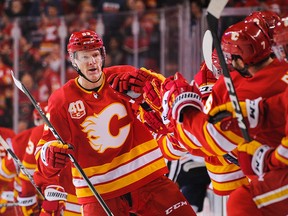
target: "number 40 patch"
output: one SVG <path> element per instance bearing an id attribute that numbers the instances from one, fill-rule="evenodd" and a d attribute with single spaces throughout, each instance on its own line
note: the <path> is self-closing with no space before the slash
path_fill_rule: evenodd
<path id="1" fill-rule="evenodd" d="M 85 115 L 86 114 L 85 107 L 83 103 L 83 101 L 79 100 L 78 101 L 72 102 L 69 104 L 68 112 L 69 111 L 71 118 L 78 119 L 79 119 Z"/>

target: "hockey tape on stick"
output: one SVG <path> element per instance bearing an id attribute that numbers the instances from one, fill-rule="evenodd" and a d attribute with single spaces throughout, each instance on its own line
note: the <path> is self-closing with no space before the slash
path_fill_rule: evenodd
<path id="1" fill-rule="evenodd" d="M 51 123 L 48 119 L 43 111 L 34 98 L 29 91 L 20 81 L 16 79 L 12 70 L 11 69 L 11 74 L 14 82 L 17 87 L 18 88 L 27 96 L 35 108 L 39 113 L 46 124 L 57 140 L 64 144 L 65 143 L 64 141 Z M 96 190 L 91 182 L 81 167 L 75 159 L 73 155 L 69 154 L 68 155 L 71 161 L 75 167 L 87 184 L 89 188 L 103 209 L 107 215 L 112 216 L 113 216 L 113 214 L 98 192 Z"/>

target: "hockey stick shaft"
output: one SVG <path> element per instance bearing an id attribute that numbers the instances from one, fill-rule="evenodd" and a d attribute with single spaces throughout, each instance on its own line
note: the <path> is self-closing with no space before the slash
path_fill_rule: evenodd
<path id="1" fill-rule="evenodd" d="M 62 143 L 65 144 L 64 140 L 61 137 L 54 127 L 48 119 L 43 111 L 34 98 L 25 86 L 18 80 L 14 77 L 14 73 L 11 69 L 11 74 L 15 84 L 29 99 L 37 111 L 38 111 L 45 123 L 53 134 L 56 139 Z M 113 214 L 106 204 L 89 179 L 73 155 L 69 154 L 68 155 L 71 161 L 75 167 L 87 184 L 89 188 L 103 209 L 109 216 L 113 216 Z"/>
<path id="2" fill-rule="evenodd" d="M 1 144 L 5 149 L 11 156 L 15 162 L 19 167 L 23 173 L 27 176 L 32 185 L 34 186 L 36 190 L 41 196 L 45 201 L 45 197 L 44 195 L 38 187 L 34 181 L 33 177 L 29 172 L 24 166 L 20 160 L 17 156 L 12 150 L 8 144 L 3 138 L 0 134 L 0 142 Z"/>
<path id="3" fill-rule="evenodd" d="M 239 104 L 238 98 L 231 78 L 230 73 L 227 67 L 221 47 L 221 43 L 218 37 L 218 20 L 220 16 L 221 13 L 226 5 L 228 1 L 229 0 L 211 0 L 211 1 L 207 9 L 207 20 L 208 26 L 212 34 L 214 46 L 217 52 L 221 67 L 222 67 L 224 79 L 228 93 L 237 117 L 238 125 L 240 129 L 244 139 L 249 142 L 251 139 L 249 135 L 248 130 L 245 124 L 244 119 L 241 108 Z"/>

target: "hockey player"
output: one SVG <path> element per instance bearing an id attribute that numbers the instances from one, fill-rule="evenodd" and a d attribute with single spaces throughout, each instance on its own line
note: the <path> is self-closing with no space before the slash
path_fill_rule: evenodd
<path id="1" fill-rule="evenodd" d="M 8 190 L 2 191 L 2 201 L 6 200 L 7 203 L 16 203 L 17 199 L 16 198 L 18 194 L 21 190 L 21 186 L 19 177 L 17 175 L 18 170 L 17 170 L 14 162 L 12 157 L 8 154 L 1 160 L 0 174 L 1 184 L 5 184 L 8 186 Z M 32 131 L 32 128 L 25 130 L 14 136 L 11 141 L 11 148 L 18 157 L 21 162 L 23 158 L 23 152 L 25 152 L 25 145 L 26 144 L 22 145 L 24 143 L 28 143 L 29 138 Z M 3 215 L 16 215 L 20 213 L 21 211 L 19 206 L 13 208 L 11 207 L 2 207 L 0 211 Z M 14 212 L 16 211 L 17 213 Z"/>
<path id="2" fill-rule="evenodd" d="M 41 196 L 40 199 L 35 199 L 36 190 L 29 180 L 28 177 L 21 172 L 18 177 L 21 179 L 21 186 L 22 188 L 21 193 L 19 193 L 18 199 L 19 203 L 24 202 L 29 202 L 29 200 L 36 200 L 41 208 L 41 212 L 40 215 L 44 216 L 60 214 L 70 216 L 77 216 L 81 215 L 80 210 L 80 206 L 77 202 L 74 185 L 72 183 L 72 177 L 70 169 L 72 169 L 68 165 L 60 174 L 59 180 L 60 184 L 59 191 L 62 186 L 63 191 L 67 192 L 67 198 L 59 202 L 58 200 L 54 201 L 52 197 L 48 197 L 52 199 L 42 200 Z M 36 158 L 38 158 L 40 153 L 39 148 L 36 148 L 39 141 L 43 133 L 44 127 L 44 123 L 42 118 L 36 108 L 33 113 L 34 123 L 37 127 L 33 129 L 27 146 L 23 158 L 22 163 L 28 170 L 31 175 L 34 175 L 35 170 L 37 167 L 36 162 Z M 47 110 L 47 103 L 39 103 L 42 109 L 46 114 Z M 26 214 L 23 215 L 28 215 L 32 214 L 32 211 L 27 211 L 26 208 L 28 207 L 22 207 L 22 211 Z M 50 180 L 48 188 L 53 190 L 54 183 Z M 33 212 L 34 214 L 37 212 Z"/>
<path id="3" fill-rule="evenodd" d="M 281 82 L 286 83 L 286 90 L 280 94 L 261 100 L 261 98 L 252 101 L 240 102 L 245 117 L 254 116 L 253 120 L 248 121 L 248 126 L 256 128 L 260 131 L 271 131 L 277 128 L 282 131 L 285 127 L 285 122 L 282 121 L 286 119 L 286 127 L 284 136 L 281 141 L 272 146 L 267 144 L 269 140 L 261 142 L 254 140 L 248 143 L 243 143 L 238 146 L 238 156 L 241 167 L 247 175 L 256 175 L 260 178 L 254 178 L 248 187 L 242 187 L 233 192 L 228 201 L 228 215 L 235 215 L 251 214 L 256 215 L 287 215 L 288 209 L 286 206 L 287 200 L 287 193 L 285 189 L 288 183 L 287 142 L 288 126 L 287 122 L 288 110 L 287 97 L 288 99 L 287 79 L 288 75 L 286 72 L 276 85 L 280 85 Z M 288 43 L 286 38 L 288 34 L 287 22 L 287 18 L 283 18 L 281 22 L 279 22 L 275 28 L 273 37 L 275 54 L 279 60 L 283 61 L 282 65 L 286 65 L 285 60 L 287 53 L 286 47 Z M 235 114 L 232 108 L 232 104 L 229 102 L 211 110 L 210 115 L 216 115 L 220 112 L 231 112 Z M 232 120 L 226 119 L 225 122 L 230 121 L 230 125 Z"/>
<path id="4" fill-rule="evenodd" d="M 48 102 L 48 115 L 52 124 L 59 133 L 66 143 L 60 143 L 56 140 L 51 131 L 45 130 L 39 143 L 42 147 L 38 163 L 38 169 L 34 176 L 37 183 L 44 190 L 49 182 L 43 182 L 43 177 L 57 182 L 59 172 L 70 162 L 67 154 L 73 154 L 85 172 L 90 181 L 102 197 L 109 208 L 114 214 L 126 216 L 131 212 L 140 215 L 196 215 L 176 185 L 164 175 L 168 170 L 160 150 L 150 133 L 141 122 L 137 119 L 131 104 L 125 100 L 121 99 L 109 85 L 106 78 L 115 73 L 129 72 L 135 75 L 153 76 L 151 72 L 134 68 L 130 66 L 116 66 L 103 69 L 105 57 L 105 50 L 102 40 L 94 31 L 85 30 L 72 33 L 67 47 L 71 62 L 79 75 L 75 80 L 70 80 L 62 87 L 51 95 Z M 82 177 L 72 164 L 72 174 L 78 200 L 83 209 L 82 215 L 107 215 L 93 195 Z M 55 186 L 54 191 L 58 191 Z"/>

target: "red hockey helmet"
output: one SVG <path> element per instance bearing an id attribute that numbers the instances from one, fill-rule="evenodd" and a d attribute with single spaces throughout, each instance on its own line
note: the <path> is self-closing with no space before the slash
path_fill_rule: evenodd
<path id="1" fill-rule="evenodd" d="M 266 32 L 271 39 L 272 41 L 273 31 L 273 30 L 278 22 L 281 20 L 280 16 L 276 13 L 272 11 L 257 11 L 253 12 L 244 19 L 245 22 L 254 22 L 265 32 Z"/>
<path id="2" fill-rule="evenodd" d="M 274 52 L 277 58 L 281 61 L 285 60 L 287 63 L 288 59 L 288 17 L 284 17 L 286 18 L 282 18 L 280 22 L 279 21 L 274 29 L 273 38 L 273 42 L 272 49 Z"/>
<path id="3" fill-rule="evenodd" d="M 100 49 L 102 56 L 104 59 L 106 54 L 105 52 L 105 48 L 102 39 L 94 31 L 90 30 L 83 30 L 81 31 L 72 33 L 71 37 L 70 35 L 69 41 L 67 46 L 67 50 L 69 54 L 73 53 L 77 51 L 89 50 L 96 49 Z"/>
<path id="4" fill-rule="evenodd" d="M 253 65 L 260 62 L 266 58 L 268 58 L 271 53 L 271 47 L 269 39 L 266 33 L 263 32 L 256 23 L 252 22 L 245 23 L 247 22 L 242 21 L 231 26 L 225 31 L 222 37 L 221 44 L 224 56 L 227 64 L 231 64 L 234 57 L 240 57 L 246 65 Z"/>

